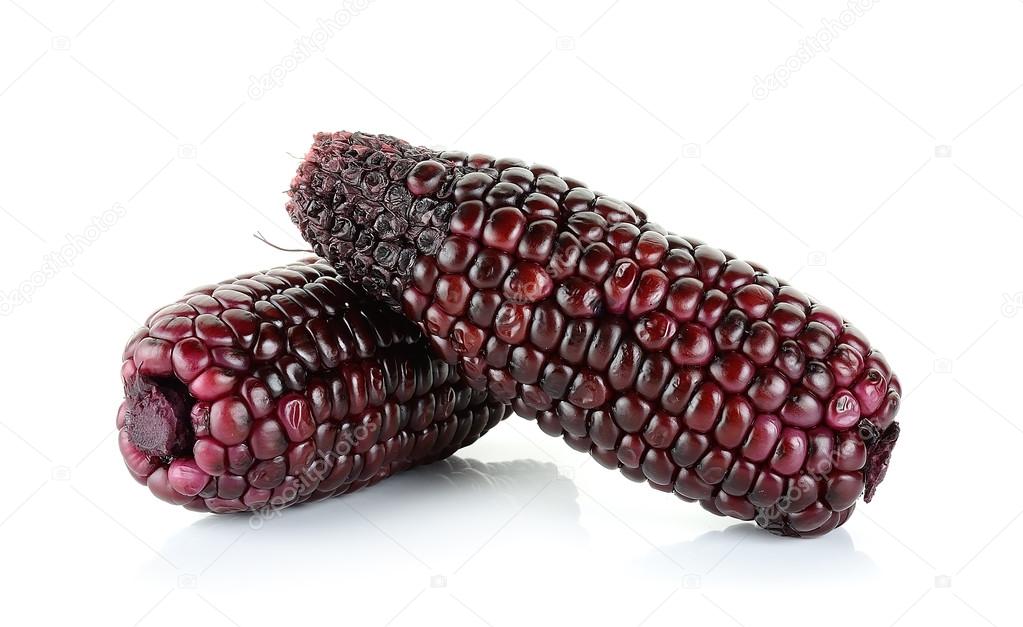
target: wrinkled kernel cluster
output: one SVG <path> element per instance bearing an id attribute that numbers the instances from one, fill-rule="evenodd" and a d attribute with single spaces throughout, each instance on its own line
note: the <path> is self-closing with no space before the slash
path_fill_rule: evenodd
<path id="1" fill-rule="evenodd" d="M 294 264 L 195 289 L 178 302 L 158 310 L 130 340 L 123 354 L 122 376 L 128 395 L 118 414 L 119 443 L 130 473 L 161 499 L 195 510 L 221 513 L 282 507 L 354 491 L 413 465 L 441 459 L 475 440 L 507 415 L 508 408 L 459 382 L 454 368 L 430 356 L 419 332 L 396 314 L 365 299 L 340 280 L 331 266 L 321 262 Z M 131 391 L 153 385 L 187 394 L 192 404 L 190 420 L 195 444 L 163 458 L 138 448 L 131 437 L 134 403 Z"/>
<path id="2" fill-rule="evenodd" d="M 594 192 L 548 167 L 511 159 L 447 152 L 428 155 L 406 171 L 404 183 L 414 203 L 426 200 L 454 205 L 435 252 L 422 251 L 399 281 L 380 289 L 401 300 L 404 312 L 421 325 L 434 348 L 477 389 L 489 391 L 493 399 L 513 402 L 514 410 L 606 466 L 717 513 L 756 522 L 777 533 L 806 536 L 824 533 L 845 521 L 864 488 L 868 499 L 883 476 L 899 428 L 894 423 L 901 388 L 887 363 L 859 331 L 835 313 L 753 265 L 692 238 L 678 237 L 649 221 L 638 207 Z M 292 195 L 340 219 L 360 201 L 352 197 L 335 206 L 310 187 L 310 173 L 337 155 L 345 167 L 359 167 L 343 157 L 361 137 L 335 134 L 331 143 L 319 141 L 293 183 Z M 308 241 L 340 269 L 358 279 L 361 269 L 331 252 L 336 243 L 329 233 L 305 228 Z M 294 203 L 288 207 L 299 225 L 310 221 Z"/>
<path id="3" fill-rule="evenodd" d="M 330 260 L 345 259 L 347 264 L 338 268 L 341 277 L 357 279 L 367 290 L 394 303 L 393 295 L 405 282 L 416 255 L 435 253 L 443 237 L 443 229 L 453 210 L 453 204 L 429 198 L 415 198 L 404 184 L 404 178 L 417 164 L 436 153 L 392 137 L 339 132 L 317 134 L 313 147 L 300 168 L 293 184 L 287 210 L 308 241 L 327 242 L 318 253 Z M 441 181 L 430 179 L 438 173 L 425 172 L 421 166 L 416 172 L 421 180 L 438 185 Z"/>

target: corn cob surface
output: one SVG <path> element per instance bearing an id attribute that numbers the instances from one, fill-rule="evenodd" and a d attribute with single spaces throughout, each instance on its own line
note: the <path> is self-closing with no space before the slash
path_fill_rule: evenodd
<path id="1" fill-rule="evenodd" d="M 806 537 L 828 532 L 847 520 L 861 494 L 869 501 L 885 474 L 898 431 L 899 382 L 884 358 L 855 326 L 755 265 L 692 238 L 668 233 L 636 206 L 595 192 L 546 166 L 476 154 L 420 148 L 390 136 L 339 132 L 318 134 L 291 185 L 288 211 L 308 242 L 344 276 L 419 324 L 433 347 L 474 388 L 513 405 L 515 411 L 607 467 L 718 514 L 754 521 L 775 534 Z"/>
<path id="2" fill-rule="evenodd" d="M 339 279 L 333 267 L 315 259 L 196 288 L 177 302 L 156 311 L 126 344 L 121 372 L 126 395 L 117 416 L 120 450 L 132 476 L 163 500 L 202 512 L 268 511 L 357 490 L 414 465 L 442 459 L 474 441 L 510 413 L 509 407 L 460 381 L 454 368 L 431 354 L 418 329 L 393 311 L 374 302 Z"/>

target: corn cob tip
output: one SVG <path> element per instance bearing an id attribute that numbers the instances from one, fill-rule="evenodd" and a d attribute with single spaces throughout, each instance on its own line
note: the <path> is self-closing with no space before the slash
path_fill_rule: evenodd
<path id="1" fill-rule="evenodd" d="M 453 202 L 438 202 L 423 195 L 435 192 L 450 194 L 454 170 L 438 160 L 443 153 L 416 146 L 392 136 L 342 131 L 333 133 L 316 133 L 312 147 L 299 167 L 289 189 L 288 213 L 316 254 L 335 266 L 340 276 L 355 283 L 396 311 L 400 311 L 401 292 L 410 279 L 413 264 L 418 256 L 437 252 L 443 240 L 445 227 L 455 208 Z M 407 178 L 412 181 L 411 187 L 390 184 Z M 344 213 L 337 210 L 340 206 L 346 206 Z"/>

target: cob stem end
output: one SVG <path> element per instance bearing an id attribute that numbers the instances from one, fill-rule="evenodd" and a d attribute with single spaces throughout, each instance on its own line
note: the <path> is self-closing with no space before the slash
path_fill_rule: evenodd
<path id="1" fill-rule="evenodd" d="M 150 455 L 161 457 L 180 455 L 191 450 L 195 437 L 190 418 L 191 403 L 185 387 L 174 379 L 157 379 L 140 375 L 133 380 L 127 389 L 128 411 L 126 420 L 129 440 L 141 451 Z"/>

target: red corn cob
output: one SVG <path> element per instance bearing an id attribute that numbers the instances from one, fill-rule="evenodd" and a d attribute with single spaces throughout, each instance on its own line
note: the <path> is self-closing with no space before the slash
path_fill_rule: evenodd
<path id="1" fill-rule="evenodd" d="M 818 536 L 845 522 L 862 492 L 868 502 L 884 476 L 898 432 L 899 383 L 884 359 L 857 329 L 836 314 L 753 265 L 694 239 L 680 237 L 649 221 L 638 207 L 595 192 L 545 166 L 452 151 L 436 152 L 387 136 L 342 132 L 319 135 L 292 183 L 288 211 L 314 249 L 348 277 L 406 314 L 424 329 L 432 345 L 475 388 L 512 403 L 518 414 L 536 419 L 542 429 L 633 479 L 702 505 L 711 512 L 757 522 L 774 533 L 792 536 Z"/>
<path id="2" fill-rule="evenodd" d="M 179 301 L 155 312 L 126 345 L 121 372 L 126 396 L 117 417 L 120 449 L 131 474 L 161 499 L 195 510 L 221 513 L 273 509 L 354 491 L 411 466 L 442 459 L 474 441 L 510 413 L 509 407 L 459 382 L 455 369 L 431 355 L 419 331 L 404 318 L 370 300 L 341 281 L 329 265 L 320 261 L 290 265 L 198 288 Z"/>

